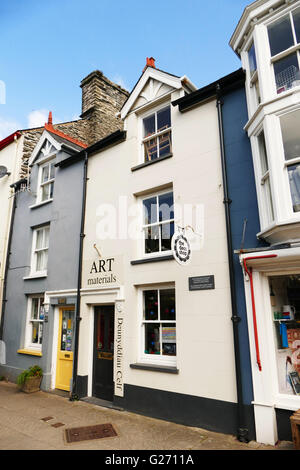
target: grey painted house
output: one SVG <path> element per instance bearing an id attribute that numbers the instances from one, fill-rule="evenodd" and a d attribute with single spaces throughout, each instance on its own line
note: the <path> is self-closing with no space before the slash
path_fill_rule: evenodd
<path id="1" fill-rule="evenodd" d="M 84 160 L 80 159 L 67 168 L 61 168 L 57 165 L 64 160 L 83 151 L 87 146 L 123 126 L 116 114 L 129 94 L 117 85 L 111 82 L 99 71 L 95 71 L 81 82 L 82 94 L 82 120 L 74 122 L 62 129 L 52 125 L 52 117 L 51 113 L 42 133 L 32 152 L 28 162 L 30 177 L 19 180 L 12 185 L 14 189 L 14 203 L 11 236 L 1 322 L 1 340 L 5 343 L 6 363 L 0 365 L 0 374 L 15 382 L 22 370 L 36 364 L 42 367 L 43 374 L 42 389 L 58 388 L 66 391 L 70 390 L 73 367 L 74 326 L 77 289 L 80 240 L 82 196 L 84 169 Z"/>

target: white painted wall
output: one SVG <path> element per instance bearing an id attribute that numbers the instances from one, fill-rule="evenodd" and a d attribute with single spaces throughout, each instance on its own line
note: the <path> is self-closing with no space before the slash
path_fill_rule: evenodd
<path id="1" fill-rule="evenodd" d="M 106 286 L 83 291 L 81 313 L 78 374 L 89 375 L 89 392 L 91 392 L 92 371 L 90 365 L 92 355 L 93 321 L 93 304 L 111 302 L 124 297 L 125 334 L 124 339 L 124 365 L 125 383 L 232 402 L 236 402 L 236 393 L 227 250 L 217 112 L 214 100 L 183 114 L 171 105 L 172 123 L 173 157 L 166 160 L 132 172 L 131 168 L 139 163 L 139 117 L 134 113 L 129 114 L 125 122 L 128 140 L 89 158 L 84 249 L 84 264 L 98 257 L 93 244 L 97 244 L 103 258 L 112 257 L 123 258 L 118 274 L 123 291 L 111 292 Z M 101 218 L 98 212 L 101 203 L 113 204 L 117 209 L 120 195 L 126 198 L 129 206 L 141 192 L 168 184 L 173 184 L 174 203 L 202 204 L 203 218 L 199 226 L 193 228 L 203 234 L 202 249 L 192 252 L 192 263 L 188 266 L 180 266 L 174 261 L 158 262 L 132 266 L 130 261 L 141 258 L 139 241 L 127 239 L 102 240 L 97 237 L 97 224 Z M 176 288 L 177 330 L 177 366 L 179 370 L 178 375 L 131 369 L 130 364 L 139 362 L 139 341 L 141 318 L 138 306 L 138 285 L 166 283 L 173 282 Z M 215 290 L 189 292 L 188 277 L 203 275 L 215 275 Z M 172 94 L 171 100 L 178 98 L 180 90 Z"/>

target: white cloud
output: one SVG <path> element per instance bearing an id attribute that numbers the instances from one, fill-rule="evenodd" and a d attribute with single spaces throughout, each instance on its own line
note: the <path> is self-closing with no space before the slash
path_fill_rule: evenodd
<path id="1" fill-rule="evenodd" d="M 2 140 L 3 139 L 17 130 L 21 129 L 23 127 L 17 121 L 11 120 L 7 120 L 1 117 L 0 118 L 0 140 Z"/>
<path id="2" fill-rule="evenodd" d="M 29 113 L 27 117 L 28 121 L 28 128 L 42 127 L 47 121 L 48 123 L 48 114 L 49 114 L 48 110 L 44 109 L 40 109 L 38 110 L 34 110 Z"/>

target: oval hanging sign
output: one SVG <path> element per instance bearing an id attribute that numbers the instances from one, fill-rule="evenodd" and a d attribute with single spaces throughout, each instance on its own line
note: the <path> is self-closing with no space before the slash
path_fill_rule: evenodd
<path id="1" fill-rule="evenodd" d="M 184 234 L 179 232 L 175 232 L 172 238 L 171 242 L 171 246 L 174 258 L 180 265 L 187 265 L 190 263 L 191 257 L 191 251 L 190 244 L 188 240 Z"/>

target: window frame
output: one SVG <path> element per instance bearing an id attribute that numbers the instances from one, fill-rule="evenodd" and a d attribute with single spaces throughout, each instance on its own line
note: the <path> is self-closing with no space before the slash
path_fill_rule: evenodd
<path id="1" fill-rule="evenodd" d="M 39 277 L 40 276 L 47 276 L 48 258 L 49 243 L 50 233 L 50 224 L 45 224 L 45 225 L 34 228 L 33 227 L 32 243 L 31 266 L 30 275 L 33 276 Z M 46 246 L 46 245 L 41 248 L 37 248 L 37 240 L 38 232 L 41 231 L 46 231 L 44 230 L 48 230 L 48 246 Z M 37 255 L 41 252 L 47 252 L 47 264 L 46 269 L 41 270 L 37 270 Z M 43 234 L 43 242 L 45 238 L 45 234 Z"/>
<path id="2" fill-rule="evenodd" d="M 53 193 L 51 198 L 50 196 L 50 192 L 51 192 L 49 189 L 49 194 L 47 199 L 43 199 L 43 189 L 45 186 L 49 186 L 53 185 L 52 193 L 54 191 L 55 175 L 55 169 L 54 162 L 56 154 L 52 154 L 46 159 L 41 160 L 43 161 L 38 162 L 39 167 L 38 170 L 38 181 L 37 200 L 37 204 L 41 204 L 53 201 Z M 44 182 L 42 181 L 43 169 L 48 166 L 49 168 L 49 177 L 51 174 L 51 165 L 53 165 L 54 169 L 54 176 L 53 178 L 49 178 L 48 180 Z"/>
<path id="3" fill-rule="evenodd" d="M 162 236 L 159 237 L 159 250 L 148 253 L 146 253 L 145 246 L 146 239 L 145 236 L 145 229 L 149 227 L 154 227 L 158 226 L 159 227 L 166 224 L 174 223 L 174 232 L 175 230 L 175 214 L 174 191 L 172 186 L 170 188 L 150 193 L 141 197 L 141 228 L 142 236 L 141 255 L 143 258 L 154 257 L 166 256 L 172 254 L 172 249 L 168 250 L 161 250 L 161 244 Z M 167 219 L 159 222 L 159 206 L 158 201 L 158 197 L 169 193 L 173 193 L 173 211 L 174 219 Z M 152 198 L 156 197 L 157 213 L 157 222 L 151 224 L 145 224 L 144 217 L 144 201 Z M 160 236 L 161 234 L 161 230 L 159 230 Z"/>
<path id="4" fill-rule="evenodd" d="M 139 362 L 146 365 L 176 366 L 178 354 L 178 344 L 177 323 L 176 292 L 175 283 L 171 283 L 169 284 L 155 284 L 139 288 L 138 297 L 139 325 L 139 349 L 138 354 Z M 162 353 L 158 354 L 145 354 L 145 323 L 155 323 L 160 325 L 174 323 L 176 330 L 176 355 L 172 356 L 164 355 Z M 157 290 L 158 292 L 164 290 L 169 290 L 174 289 L 175 301 L 175 320 L 145 320 L 144 317 L 145 308 L 144 301 L 144 292 L 149 291 Z M 158 312 L 160 307 L 160 295 L 158 295 Z M 161 328 L 160 330 L 160 346 L 162 346 Z"/>
<path id="5" fill-rule="evenodd" d="M 38 299 L 38 312 L 40 317 L 40 310 L 42 306 L 41 303 L 45 304 L 44 303 L 44 292 L 39 294 L 33 294 L 28 296 L 27 303 L 27 309 L 25 331 L 24 347 L 26 351 L 27 350 L 35 352 L 41 352 L 42 350 L 44 327 L 44 318 L 40 318 L 36 319 L 32 318 L 33 310 L 33 299 Z M 41 337 L 41 342 L 35 343 L 32 342 L 33 323 L 37 323 L 42 326 L 41 336 L 39 330 L 38 337 Z M 45 316 L 45 310 L 44 313 Z"/>
<path id="6" fill-rule="evenodd" d="M 143 113 L 140 117 L 140 140 L 141 144 L 140 157 L 140 163 L 149 163 L 155 161 L 157 161 L 166 156 L 171 156 L 173 152 L 172 151 L 172 111 L 171 113 L 172 107 L 169 101 L 161 104 L 148 110 L 147 112 Z M 170 112 L 170 127 L 157 132 L 157 114 L 167 108 L 169 108 Z M 153 139 L 157 139 L 157 151 L 158 157 L 152 160 L 146 160 L 145 153 L 145 143 Z M 159 156 L 159 138 L 163 135 L 167 134 L 170 133 L 170 151 L 167 155 Z M 145 137 L 144 134 L 144 120 L 152 116 L 155 115 L 155 133 Z"/>
<path id="7" fill-rule="evenodd" d="M 274 64 L 283 59 L 295 53 L 297 57 L 298 69 L 300 74 L 300 40 L 298 43 L 293 19 L 293 11 L 299 9 L 299 5 L 295 6 L 293 5 L 288 9 L 286 9 L 275 17 L 265 23 L 266 30 L 267 34 L 268 45 L 270 56 L 270 61 L 275 90 L 275 95 L 280 96 L 286 92 L 289 92 L 290 90 L 300 86 L 300 84 L 289 88 L 282 91 L 278 93 L 277 88 L 275 75 Z M 294 44 L 288 48 L 272 56 L 270 41 L 268 32 L 268 28 L 280 20 L 288 16 L 289 18 Z"/>

